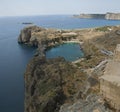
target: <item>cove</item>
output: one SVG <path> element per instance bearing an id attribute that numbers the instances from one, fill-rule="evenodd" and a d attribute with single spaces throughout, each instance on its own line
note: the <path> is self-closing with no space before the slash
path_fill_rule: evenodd
<path id="1" fill-rule="evenodd" d="M 84 19 L 72 18 L 72 15 L 51 15 L 47 16 L 33 16 L 13 17 L 1 17 L 0 20 L 0 90 L 1 88 L 0 95 L 0 112 L 24 112 L 24 73 L 26 69 L 26 66 L 29 61 L 33 56 L 35 52 L 35 48 L 30 48 L 24 45 L 20 46 L 17 42 L 18 37 L 21 29 L 23 29 L 26 25 L 21 24 L 21 23 L 26 22 L 31 22 L 41 27 L 50 28 L 69 29 L 86 28 L 102 26 L 109 25 L 119 25 L 120 21 L 111 20 L 97 19 Z M 76 60 L 79 56 L 80 58 L 82 52 L 79 45 L 75 47 L 71 48 L 72 46 L 61 45 L 59 47 L 53 48 L 46 52 L 46 53 L 49 58 L 60 56 L 67 58 L 67 60 L 72 60 L 71 57 Z M 61 49 L 59 48 L 62 47 L 63 50 L 57 54 L 56 51 Z M 81 54 L 74 57 L 76 53 L 80 53 Z M 64 53 L 60 53 L 63 51 L 64 51 Z M 68 52 L 69 50 L 70 54 L 66 52 Z"/>
<path id="2" fill-rule="evenodd" d="M 58 56 L 63 57 L 66 59 L 64 60 L 70 61 L 74 61 L 84 56 L 84 55 L 81 49 L 79 44 L 77 43 L 65 43 L 63 44 L 62 44 L 58 46 L 52 48 L 46 51 L 46 56 L 48 59 L 51 58 L 60 57 Z"/>

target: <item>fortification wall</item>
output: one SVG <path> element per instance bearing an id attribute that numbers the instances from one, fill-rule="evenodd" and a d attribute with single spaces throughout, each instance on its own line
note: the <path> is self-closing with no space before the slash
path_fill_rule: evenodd
<path id="1" fill-rule="evenodd" d="M 104 75 L 100 77 L 100 92 L 103 96 L 109 103 L 114 109 L 115 107 L 115 109 L 120 111 L 120 45 L 119 43 L 116 47 L 115 52 L 114 50 L 114 55 L 113 60 L 109 60 L 106 66 L 104 73 Z"/>
<path id="2" fill-rule="evenodd" d="M 112 107 L 118 110 L 120 110 L 120 86 L 117 86 L 117 85 L 110 82 L 106 80 L 102 79 L 100 79 L 100 93 L 102 94 Z"/>
<path id="3" fill-rule="evenodd" d="M 116 61 L 120 62 L 120 45 L 119 43 L 116 47 L 115 51 L 114 52 L 114 59 L 113 57 L 114 61 Z"/>

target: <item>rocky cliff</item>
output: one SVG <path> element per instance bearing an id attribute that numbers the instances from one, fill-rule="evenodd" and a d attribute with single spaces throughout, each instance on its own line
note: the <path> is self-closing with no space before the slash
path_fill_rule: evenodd
<path id="1" fill-rule="evenodd" d="M 104 19 L 105 18 L 105 14 L 79 14 L 81 15 L 76 15 L 73 17 L 84 18 L 91 18 L 100 19 Z"/>
<path id="2" fill-rule="evenodd" d="M 45 54 L 45 50 L 52 47 L 60 44 L 66 41 L 69 41 L 73 39 L 76 39 L 77 35 L 77 33 L 73 32 L 70 30 L 60 30 L 43 28 L 35 26 L 28 26 L 30 27 L 26 27 L 22 30 L 21 31 L 21 32 L 18 39 L 18 43 L 22 44 L 26 44 L 32 46 L 38 47 L 38 50 L 36 51 L 39 51 L 35 54 L 40 55 L 44 56 Z"/>
<path id="3" fill-rule="evenodd" d="M 114 20 L 120 20 L 120 13 L 108 13 L 104 14 L 86 14 L 74 15 L 74 17 L 81 18 L 90 18 L 101 19 Z"/>
<path id="4" fill-rule="evenodd" d="M 112 20 L 120 20 L 120 13 L 108 13 L 105 15 L 105 19 Z"/>
<path id="5" fill-rule="evenodd" d="M 33 58 L 28 65 L 25 74 L 25 112 L 58 112 L 58 111 L 60 107 L 63 103 L 68 101 L 69 102 L 73 100 L 75 94 L 80 91 L 84 84 L 86 79 L 86 75 L 81 72 L 75 67 L 70 64 L 72 63 L 66 62 L 63 58 L 59 58 L 48 60 L 44 58 L 46 57 L 39 57 L 39 56 Z"/>
<path id="6" fill-rule="evenodd" d="M 18 42 L 21 43 L 28 44 L 34 46 L 36 46 L 46 44 L 48 46 L 53 45 L 57 43 L 61 43 L 59 42 L 70 40 L 77 37 L 77 33 L 73 32 L 69 30 L 61 30 L 57 29 L 59 30 L 53 29 L 47 29 L 36 26 L 28 26 L 30 27 L 26 27 L 22 30 L 21 31 L 20 36 L 19 34 Z"/>

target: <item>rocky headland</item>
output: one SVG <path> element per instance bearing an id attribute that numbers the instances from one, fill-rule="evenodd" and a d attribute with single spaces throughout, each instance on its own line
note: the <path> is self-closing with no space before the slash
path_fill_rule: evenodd
<path id="1" fill-rule="evenodd" d="M 120 13 L 111 13 L 109 12 L 105 14 L 86 14 L 74 15 L 74 17 L 81 18 L 88 18 L 97 19 L 101 19 L 114 20 L 120 20 Z"/>
<path id="2" fill-rule="evenodd" d="M 82 14 L 78 15 L 74 15 L 74 17 L 81 18 L 90 18 L 95 19 L 93 18 L 98 19 L 105 19 L 105 14 Z"/>
<path id="3" fill-rule="evenodd" d="M 120 20 L 120 13 L 108 13 L 105 15 L 105 19 L 114 20 Z"/>
<path id="4" fill-rule="evenodd" d="M 86 78 L 85 74 L 81 71 L 72 65 L 70 64 L 72 63 L 67 62 L 62 58 L 58 58 L 49 60 L 44 58 L 45 57 L 38 57 L 40 56 L 33 58 L 28 65 L 26 70 L 25 77 L 25 87 L 26 91 L 25 96 L 25 112 L 58 112 L 61 105 L 66 102 L 71 102 L 73 101 L 75 97 L 73 96 L 77 93 L 79 93 L 83 86 L 85 82 Z"/>
<path id="5" fill-rule="evenodd" d="M 104 74 L 104 70 L 108 62 L 107 60 L 112 58 L 114 54 L 114 50 L 116 45 L 120 43 L 120 26 L 108 26 L 96 28 L 83 29 L 67 30 L 55 29 L 51 29 L 43 28 L 35 26 L 30 26 L 23 29 L 20 34 L 18 41 L 20 44 L 24 44 L 37 47 L 37 52 L 33 58 L 27 66 L 25 74 L 25 112 L 82 112 L 113 112 L 117 110 L 113 109 L 106 100 L 100 93 L 100 82 L 99 78 Z M 46 59 L 45 55 L 45 51 L 50 48 L 63 43 L 66 42 L 79 42 L 84 52 L 84 59 L 75 62 L 67 62 L 64 58 Z"/>

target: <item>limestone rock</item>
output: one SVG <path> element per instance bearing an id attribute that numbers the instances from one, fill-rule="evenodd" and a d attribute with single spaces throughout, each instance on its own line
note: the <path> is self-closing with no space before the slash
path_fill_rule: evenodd
<path id="1" fill-rule="evenodd" d="M 20 43 L 25 43 L 29 42 L 32 34 L 32 32 L 37 32 L 42 30 L 42 28 L 35 26 L 31 25 L 33 26 L 24 27 L 26 28 L 22 29 L 18 39 L 19 44 Z"/>
<path id="2" fill-rule="evenodd" d="M 72 98 L 72 96 L 78 91 L 78 87 L 79 89 L 83 86 L 84 82 L 86 76 L 83 74 L 76 68 L 62 58 L 58 58 L 50 60 L 45 59 L 45 57 L 38 57 L 40 56 L 33 58 L 28 65 L 25 74 L 25 112 L 56 112 L 58 111 L 61 104 L 66 100 Z"/>
<path id="3" fill-rule="evenodd" d="M 70 32 L 68 33 L 62 33 L 62 37 L 76 37 L 77 35 L 78 34 L 74 32 Z"/>
<path id="4" fill-rule="evenodd" d="M 115 20 L 120 20 L 120 13 L 107 13 L 105 16 L 106 19 Z"/>
<path id="5" fill-rule="evenodd" d="M 48 48 L 54 47 L 56 45 L 63 43 L 63 42 L 68 40 L 72 40 L 72 39 L 77 37 L 77 33 L 73 32 L 65 31 L 60 30 L 43 28 L 35 26 L 27 26 L 29 27 L 25 27 L 22 31 L 21 29 L 21 32 L 19 36 L 18 41 L 20 43 L 29 44 L 27 45 L 38 47 L 40 55 L 41 54 L 43 54 L 44 50 L 46 50 Z"/>
<path id="6" fill-rule="evenodd" d="M 103 101 L 102 97 L 94 95 L 90 95 L 85 99 L 87 100 L 84 100 L 80 99 L 73 104 L 66 104 L 62 105 L 59 112 L 112 112 L 112 111 L 105 107 L 104 103 L 104 99 Z"/>
<path id="7" fill-rule="evenodd" d="M 74 15 L 74 17 L 81 18 L 90 18 L 101 19 L 105 19 L 116 20 L 120 20 L 120 13 L 113 13 L 109 12 L 105 14 L 86 14 Z"/>

